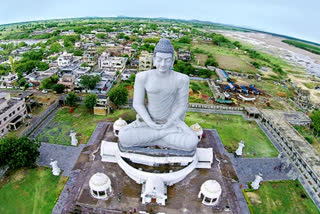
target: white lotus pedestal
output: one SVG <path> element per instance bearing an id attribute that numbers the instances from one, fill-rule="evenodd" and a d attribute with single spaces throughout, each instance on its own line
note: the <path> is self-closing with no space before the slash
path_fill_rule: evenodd
<path id="1" fill-rule="evenodd" d="M 172 155 L 168 156 L 160 156 L 141 154 L 130 152 L 122 152 L 119 148 L 118 143 L 112 142 L 102 141 L 100 153 L 103 162 L 108 162 L 117 163 L 126 174 L 137 183 L 142 185 L 142 191 L 141 195 L 143 204 L 153 202 L 164 206 L 167 198 L 167 187 L 181 181 L 196 168 L 205 168 L 210 169 L 213 161 L 213 152 L 212 148 L 197 148 L 195 153 L 191 156 L 176 156 Z M 175 171 L 171 170 L 165 173 L 153 172 L 145 171 L 141 168 L 135 167 L 126 160 L 129 160 L 133 163 L 146 165 L 149 166 L 156 166 L 169 164 L 182 166 L 179 170 Z"/>

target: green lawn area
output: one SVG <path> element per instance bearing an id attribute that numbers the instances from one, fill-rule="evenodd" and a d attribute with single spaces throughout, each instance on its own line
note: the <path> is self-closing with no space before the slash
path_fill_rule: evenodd
<path id="1" fill-rule="evenodd" d="M 67 180 L 67 177 L 59 176 L 53 176 L 50 168 L 39 167 L 32 169 L 21 169 L 14 172 L 10 175 L 8 177 L 4 176 L 1 181 L 0 186 L 0 213 L 5 214 L 29 213 L 36 214 L 49 214 L 52 210 Z"/>
<path id="2" fill-rule="evenodd" d="M 201 81 L 191 80 L 190 82 L 190 86 L 189 86 L 192 90 L 192 94 L 189 94 L 189 103 L 206 103 L 206 100 L 201 97 L 201 95 L 206 95 L 204 96 L 212 97 L 213 96 L 212 92 L 209 87 L 207 82 L 205 81 Z"/>
<path id="3" fill-rule="evenodd" d="M 318 214 L 319 211 L 313 202 L 309 197 L 303 188 L 299 181 L 291 181 L 271 182 L 262 182 L 260 188 L 257 190 L 252 191 L 248 190 L 244 190 L 244 192 L 251 214 Z"/>
<path id="4" fill-rule="evenodd" d="M 65 107 L 59 110 L 54 118 L 41 132 L 38 137 L 41 142 L 45 142 L 64 145 L 71 145 L 70 130 L 73 129 L 77 134 L 77 138 L 79 143 L 86 143 L 89 139 L 99 121 L 114 121 L 121 117 L 126 120 L 134 120 L 136 113 L 133 111 L 128 109 L 118 110 L 112 114 L 105 116 L 101 116 L 90 114 L 84 106 L 79 106 L 72 112 L 74 113 L 69 113 L 69 107 Z"/>
<path id="5" fill-rule="evenodd" d="M 307 126 L 302 126 L 294 125 L 294 128 L 307 140 L 318 153 L 319 155 L 320 153 L 320 137 L 316 137 L 311 129 Z"/>
<path id="6" fill-rule="evenodd" d="M 242 116 L 236 115 L 213 114 L 209 114 L 194 112 L 187 112 L 185 119 L 186 124 L 190 126 L 195 123 L 199 123 L 204 129 L 216 129 L 224 145 L 228 152 L 234 152 L 238 148 L 238 144 L 241 140 L 245 140 L 245 147 L 243 151 L 243 157 L 277 157 L 278 152 L 263 132 L 255 121 L 249 121 L 245 120 Z"/>

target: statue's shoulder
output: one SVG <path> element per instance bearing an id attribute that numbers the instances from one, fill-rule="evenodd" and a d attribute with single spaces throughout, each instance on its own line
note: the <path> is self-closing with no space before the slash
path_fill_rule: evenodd
<path id="1" fill-rule="evenodd" d="M 183 83 L 188 82 L 189 82 L 189 76 L 185 74 L 179 72 L 173 71 L 177 79 L 179 79 L 179 81 Z"/>
<path id="2" fill-rule="evenodd" d="M 143 71 L 139 72 L 136 74 L 136 78 L 141 79 L 146 79 L 150 74 L 153 70 L 146 70 L 148 71 Z"/>

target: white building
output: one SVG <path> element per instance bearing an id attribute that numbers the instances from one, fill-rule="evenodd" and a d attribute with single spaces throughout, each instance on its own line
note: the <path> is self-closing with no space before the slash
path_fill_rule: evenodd
<path id="1" fill-rule="evenodd" d="M 64 67 L 68 66 L 73 62 L 74 58 L 73 54 L 71 53 L 64 52 L 63 54 L 59 56 L 57 60 L 58 60 L 58 66 L 60 67 Z"/>
<path id="2" fill-rule="evenodd" d="M 153 55 L 147 52 L 145 52 L 143 51 L 139 58 L 139 70 L 142 71 L 148 70 L 152 69 L 153 65 Z"/>
<path id="3" fill-rule="evenodd" d="M 0 137 L 4 136 L 8 131 L 13 129 L 14 130 L 22 123 L 24 119 L 27 114 L 27 112 L 24 99 L 19 99 L 11 98 L 10 94 L 8 93 L 0 93 Z"/>
<path id="4" fill-rule="evenodd" d="M 0 80 L 1 84 L 0 82 L 0 88 L 5 88 L 9 87 L 9 88 L 13 86 L 15 80 L 17 80 L 17 74 L 15 74 L 9 73 L 9 74 L 5 76 L 1 76 Z"/>
<path id="5" fill-rule="evenodd" d="M 103 52 L 101 56 L 100 56 L 98 60 L 99 68 L 101 69 L 112 68 L 120 71 L 124 69 L 126 64 L 127 58 L 123 57 L 110 57 L 109 53 Z"/>

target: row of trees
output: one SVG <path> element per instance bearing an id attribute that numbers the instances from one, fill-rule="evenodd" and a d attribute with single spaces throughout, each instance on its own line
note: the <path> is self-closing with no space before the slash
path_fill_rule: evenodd
<path id="1" fill-rule="evenodd" d="M 209 78 L 213 75 L 213 71 L 211 71 L 207 69 L 197 69 L 192 66 L 191 63 L 187 62 L 184 62 L 180 60 L 178 60 L 176 64 L 174 66 L 174 70 L 178 72 L 183 73 L 187 75 L 190 75 L 199 76 L 203 78 Z M 213 60 L 209 62 L 211 63 L 207 63 L 207 65 L 217 66 L 217 63 L 214 63 L 213 58 L 211 59 Z"/>

